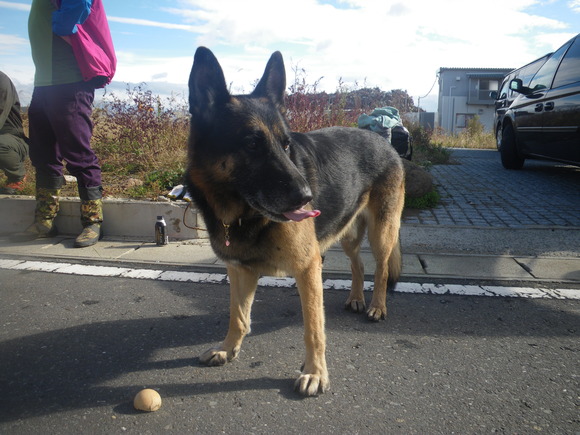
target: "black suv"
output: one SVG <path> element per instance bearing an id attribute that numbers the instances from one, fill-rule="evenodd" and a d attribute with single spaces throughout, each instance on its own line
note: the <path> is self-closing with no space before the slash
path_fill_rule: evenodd
<path id="1" fill-rule="evenodd" d="M 497 148 L 499 151 L 501 144 L 502 133 L 503 127 L 503 117 L 513 102 L 518 93 L 509 88 L 511 80 L 518 78 L 522 80 L 522 84 L 527 86 L 538 70 L 553 53 L 549 53 L 534 61 L 524 66 L 512 71 L 504 78 L 498 91 L 494 91 L 490 92 L 490 97 L 495 100 L 494 130 L 497 142 Z"/>
<path id="2" fill-rule="evenodd" d="M 509 89 L 517 93 L 511 102 L 506 98 L 508 107 L 499 107 L 496 103 L 496 119 L 501 119 L 496 130 L 496 135 L 503 166 L 508 169 L 521 169 L 526 158 L 555 160 L 580 166 L 580 33 L 550 55 L 528 83 L 516 74 L 509 73 Z"/>

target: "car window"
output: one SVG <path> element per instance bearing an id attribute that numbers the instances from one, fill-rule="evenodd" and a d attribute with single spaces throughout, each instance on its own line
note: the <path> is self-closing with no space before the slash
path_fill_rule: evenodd
<path id="1" fill-rule="evenodd" d="M 579 81 L 580 81 L 580 37 L 577 37 L 575 41 L 566 54 L 556 74 L 553 85 L 554 88 L 562 86 Z"/>
<path id="2" fill-rule="evenodd" d="M 506 99 L 508 94 L 509 88 L 509 82 L 511 81 L 512 77 L 513 76 L 508 76 L 504 81 L 501 86 L 501 88 L 499 92 L 498 93 L 499 97 L 497 98 L 500 100 Z"/>
<path id="3" fill-rule="evenodd" d="M 567 43 L 555 52 L 538 71 L 530 83 L 529 87 L 534 91 L 545 89 L 549 89 L 552 83 L 553 78 L 559 63 L 567 49 L 568 49 L 571 43 Z"/>
<path id="4" fill-rule="evenodd" d="M 547 57 L 544 57 L 522 68 L 517 77 L 521 79 L 524 86 L 528 86 L 531 80 L 540 68 L 546 61 Z"/>

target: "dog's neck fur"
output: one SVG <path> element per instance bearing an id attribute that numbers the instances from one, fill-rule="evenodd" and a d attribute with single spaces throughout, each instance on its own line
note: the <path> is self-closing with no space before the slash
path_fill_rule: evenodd
<path id="1" fill-rule="evenodd" d="M 220 202 L 209 193 L 190 188 L 190 192 L 192 192 L 196 203 L 200 208 L 210 236 L 217 244 L 222 245 L 219 241 L 223 236 L 225 246 L 229 246 L 234 242 L 236 233 L 242 229 L 246 234 L 257 234 L 272 221 L 257 212 L 248 205 L 240 200 L 225 199 Z M 231 206 L 225 208 L 220 206 L 224 201 Z"/>
<path id="2" fill-rule="evenodd" d="M 255 245 L 257 241 L 263 237 L 264 231 L 268 230 L 274 222 L 261 215 L 257 214 L 252 216 L 241 217 L 229 223 L 223 220 L 214 225 L 214 230 L 209 233 L 215 252 L 224 259 L 232 256 L 242 261 L 246 254 L 248 244 Z"/>

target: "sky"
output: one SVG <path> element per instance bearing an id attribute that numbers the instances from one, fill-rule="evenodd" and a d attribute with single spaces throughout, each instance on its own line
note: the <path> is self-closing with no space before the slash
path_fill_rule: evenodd
<path id="1" fill-rule="evenodd" d="M 318 90 L 333 92 L 341 85 L 347 88 L 378 87 L 383 90 L 404 89 L 427 111 L 437 111 L 437 72 L 441 67 L 516 68 L 556 49 L 580 31 L 580 0 L 352 0 L 103 0 L 118 58 L 117 74 L 106 92 L 123 93 L 126 87 L 143 83 L 155 94 L 187 97 L 187 82 L 196 47 L 203 45 L 212 50 L 223 67 L 227 83 L 234 93 L 249 93 L 262 74 L 271 53 L 279 49 L 284 56 L 288 85 L 292 84 L 298 70 L 310 85 L 318 82 Z M 30 0 L 0 1 L 0 69 L 10 76 L 18 89 L 23 104 L 28 104 L 33 87 L 34 67 L 31 59 L 27 28 Z"/>

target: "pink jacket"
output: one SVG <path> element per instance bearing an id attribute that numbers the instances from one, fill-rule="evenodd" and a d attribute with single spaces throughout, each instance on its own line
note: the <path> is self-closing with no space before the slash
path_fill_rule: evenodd
<path id="1" fill-rule="evenodd" d="M 111 81 L 115 73 L 117 61 L 107 19 L 101 0 L 94 0 L 85 3 L 90 4 L 90 12 L 87 17 L 81 16 L 76 23 L 69 23 L 74 25 L 73 33 L 69 35 L 74 54 L 84 80 L 93 82 L 96 88 L 103 87 Z M 57 3 L 62 9 L 75 7 L 78 0 L 62 0 Z M 53 28 L 56 24 L 54 20 L 59 18 L 53 17 Z"/>

